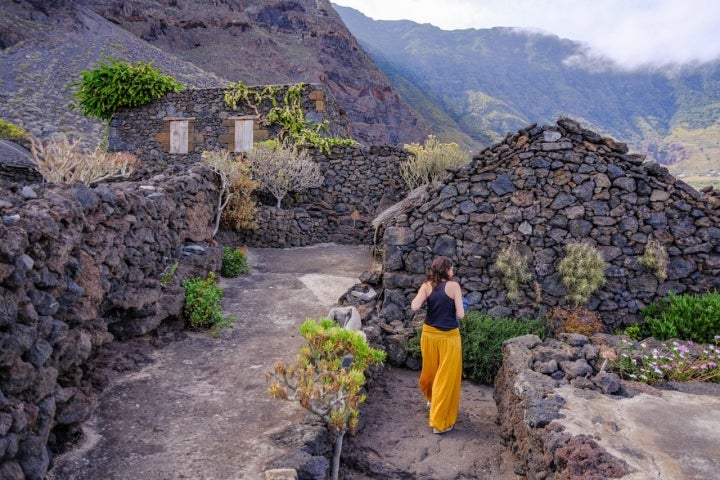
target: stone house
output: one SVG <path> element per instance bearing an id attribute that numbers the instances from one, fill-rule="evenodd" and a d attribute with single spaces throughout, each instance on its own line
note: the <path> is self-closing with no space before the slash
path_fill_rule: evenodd
<path id="1" fill-rule="evenodd" d="M 717 196 L 703 194 L 670 175 L 665 167 L 644 161 L 642 156 L 629 154 L 626 145 L 582 128 L 577 122 L 561 117 L 556 125 L 528 127 L 477 154 L 470 163 L 451 171 L 442 183 L 427 186 L 383 224 L 384 318 L 408 318 L 410 301 L 435 255 L 447 255 L 457 264 L 456 274 L 473 309 L 482 310 L 495 317 L 531 318 L 544 315 L 552 307 L 565 304 L 566 290 L 557 269 L 568 243 L 587 242 L 598 248 L 606 263 L 607 284 L 595 293 L 585 307 L 599 313 L 609 330 L 638 321 L 641 308 L 671 293 L 702 293 L 720 288 L 720 203 Z M 520 298 L 511 302 L 495 265 L 500 250 L 514 244 L 528 262 L 534 279 L 521 286 Z M 650 238 L 660 241 L 669 255 L 666 279 L 661 279 L 638 262 Z"/>

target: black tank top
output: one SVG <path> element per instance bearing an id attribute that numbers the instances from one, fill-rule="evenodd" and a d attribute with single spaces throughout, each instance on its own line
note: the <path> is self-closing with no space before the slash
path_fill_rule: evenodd
<path id="1" fill-rule="evenodd" d="M 440 330 L 448 331 L 458 327 L 459 325 L 456 315 L 454 300 L 448 296 L 445 292 L 446 281 L 443 281 L 434 288 L 427 300 L 427 313 L 425 323 Z"/>

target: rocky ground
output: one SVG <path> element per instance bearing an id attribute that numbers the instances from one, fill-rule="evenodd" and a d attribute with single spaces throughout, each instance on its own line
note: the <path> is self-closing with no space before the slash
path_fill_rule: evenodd
<path id="1" fill-rule="evenodd" d="M 186 479 L 201 480 L 264 479 L 266 469 L 305 464 L 304 478 L 324 479 L 322 457 L 307 452 L 306 443 L 323 428 L 300 405 L 268 398 L 264 375 L 278 359 L 290 360 L 303 341 L 296 328 L 307 318 L 323 317 L 348 288 L 358 282 L 358 276 L 372 267 L 372 258 L 367 247 L 328 245 L 291 249 L 251 249 L 247 254 L 253 270 L 248 276 L 223 280 L 225 313 L 236 318 L 235 328 L 216 339 L 202 333 L 192 333 L 151 353 L 151 364 L 117 379 L 103 394 L 96 412 L 84 428 L 84 439 L 69 452 L 55 458 L 47 480 L 133 479 L 154 480 Z M 367 402 L 362 407 L 360 431 L 345 440 L 342 462 L 344 480 L 385 479 L 514 479 L 512 458 L 500 442 L 491 388 L 464 383 L 458 424 L 454 430 L 444 435 L 432 434 L 427 424 L 427 412 L 417 385 L 418 372 L 389 367 L 371 383 Z M 315 445 L 318 452 L 329 451 L 330 444 Z"/>

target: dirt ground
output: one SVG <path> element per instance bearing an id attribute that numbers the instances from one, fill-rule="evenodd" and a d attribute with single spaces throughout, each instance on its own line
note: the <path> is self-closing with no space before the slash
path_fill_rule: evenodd
<path id="1" fill-rule="evenodd" d="M 291 360 L 303 342 L 297 328 L 307 318 L 324 317 L 340 296 L 356 283 L 360 274 L 371 269 L 373 260 L 368 247 L 327 244 L 293 249 L 249 249 L 250 274 L 234 279 L 222 279 L 224 313 L 236 318 L 236 326 L 218 338 L 195 332 L 152 353 L 152 362 L 140 370 L 120 377 L 103 393 L 96 412 L 84 427 L 84 439 L 74 449 L 55 459 L 47 480 L 102 480 L 127 479 L 158 480 L 190 479 L 195 480 L 265 479 L 265 470 L 293 457 L 301 438 L 290 438 L 295 426 L 312 421 L 310 414 L 296 403 L 269 399 L 264 375 L 279 360 Z M 453 431 L 442 435 L 432 434 L 427 423 L 427 409 L 416 384 L 419 372 L 386 366 L 383 375 L 371 383 L 368 398 L 361 411 L 361 425 L 356 435 L 345 439 L 342 461 L 342 476 L 345 480 L 384 479 L 514 479 L 511 456 L 500 443 L 491 388 L 464 382 L 458 423 Z"/>

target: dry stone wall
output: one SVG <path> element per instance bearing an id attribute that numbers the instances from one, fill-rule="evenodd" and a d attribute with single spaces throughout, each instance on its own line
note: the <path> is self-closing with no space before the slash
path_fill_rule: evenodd
<path id="1" fill-rule="evenodd" d="M 399 166 L 410 154 L 403 148 L 387 146 L 359 147 L 333 148 L 329 155 L 316 151 L 312 152 L 313 158 L 319 165 L 324 177 L 323 185 L 287 199 L 282 209 L 260 204 L 256 216 L 258 225 L 257 229 L 240 232 L 238 241 L 249 246 L 270 247 L 292 247 L 331 242 L 343 244 L 370 244 L 376 241 L 372 219 L 382 210 L 398 201 L 408 192 L 399 174 Z M 275 199 L 267 199 L 274 204 Z"/>
<path id="2" fill-rule="evenodd" d="M 113 362 L 98 361 L 98 353 L 121 340 L 157 331 L 164 322 L 181 321 L 184 293 L 180 280 L 220 269 L 221 254 L 219 248 L 207 248 L 205 242 L 211 237 L 218 192 L 211 171 L 198 165 L 183 175 L 172 176 L 158 175 L 142 182 L 101 184 L 94 187 L 13 184 L 2 190 L 0 236 L 0 479 L 44 479 L 49 460 L 47 444 L 62 445 L 95 409 L 98 389 L 107 383 L 111 370 L 125 368 L 134 361 L 130 355 L 122 355 Z M 164 282 L 163 277 L 176 261 L 180 267 Z"/>
<path id="3" fill-rule="evenodd" d="M 388 319 L 409 319 L 409 304 L 435 255 L 446 255 L 454 259 L 461 285 L 473 309 L 488 312 L 493 316 L 535 317 L 564 302 L 566 291 L 557 270 L 568 243 L 587 242 L 598 248 L 607 263 L 607 284 L 595 293 L 585 307 L 599 313 L 609 330 L 639 320 L 642 307 L 671 293 L 701 293 L 720 288 L 720 210 L 716 195 L 704 195 L 671 176 L 665 167 L 644 161 L 642 156 L 628 154 L 627 146 L 584 129 L 571 119 L 560 119 L 555 126 L 529 126 L 475 156 L 472 162 L 449 173 L 443 182 L 413 193 L 396 215 L 385 223 L 383 241 L 384 300 L 381 314 Z M 521 285 L 520 299 L 511 302 L 494 264 L 500 251 L 514 243 L 530 265 L 533 281 Z M 659 240 L 670 254 L 666 280 L 661 280 L 638 262 L 650 237 Z"/>

